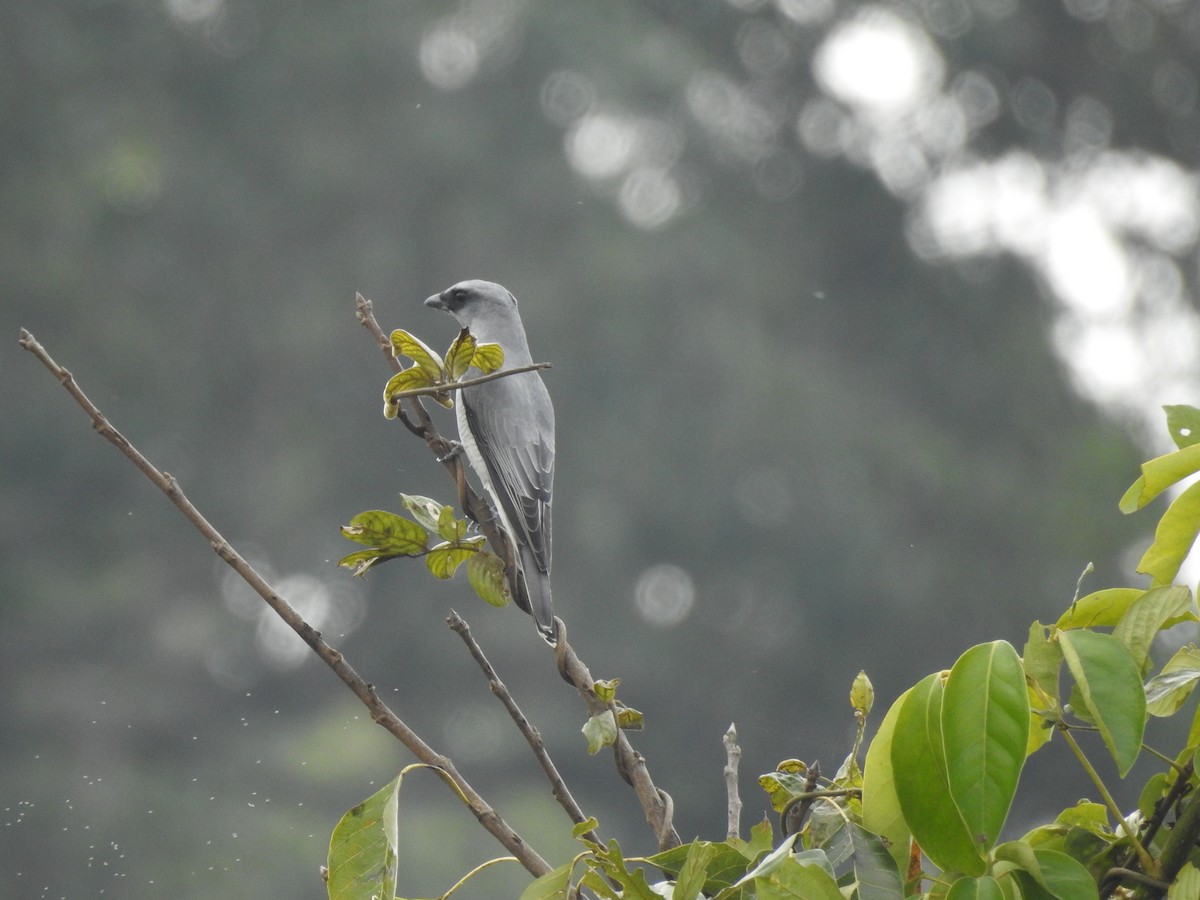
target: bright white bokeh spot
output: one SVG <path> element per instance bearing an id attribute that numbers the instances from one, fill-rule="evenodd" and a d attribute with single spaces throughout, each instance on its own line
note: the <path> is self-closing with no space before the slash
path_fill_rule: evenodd
<path id="1" fill-rule="evenodd" d="M 650 229 L 660 227 L 673 217 L 679 210 L 683 198 L 679 184 L 668 170 L 655 167 L 639 167 L 628 174 L 622 183 L 618 196 L 619 206 L 628 220 L 639 227 Z"/>
<path id="2" fill-rule="evenodd" d="M 672 627 L 680 624 L 690 613 L 694 605 L 695 593 L 694 583 L 689 573 L 679 566 L 668 563 L 660 563 L 646 569 L 637 580 L 634 590 L 634 603 L 636 611 L 649 623 L 663 627 Z"/>
<path id="3" fill-rule="evenodd" d="M 940 88 L 944 75 L 944 64 L 941 56 L 924 31 L 882 7 L 869 7 L 853 18 L 835 27 L 817 50 L 813 64 L 817 79 L 827 93 L 840 101 L 865 113 L 879 115 L 899 115 L 911 111 Z"/>
<path id="4" fill-rule="evenodd" d="M 602 178 L 614 176 L 624 170 L 631 156 L 637 131 L 631 122 L 622 117 L 604 113 L 584 115 L 568 132 L 566 138 L 566 151 L 569 162 L 580 173 L 592 178 Z"/>
<path id="5" fill-rule="evenodd" d="M 1127 313 L 1132 298 L 1129 268 L 1123 250 L 1095 209 L 1081 204 L 1053 212 L 1047 230 L 1047 239 L 1041 260 L 1045 274 L 1052 288 L 1077 314 L 1092 319 L 1113 319 Z"/>
<path id="6" fill-rule="evenodd" d="M 430 30 L 422 39 L 419 52 L 419 61 L 422 72 L 428 81 L 435 86 L 444 90 L 453 90 L 463 87 L 473 79 L 479 70 L 481 58 L 478 44 L 467 32 L 453 25 L 443 25 Z"/>

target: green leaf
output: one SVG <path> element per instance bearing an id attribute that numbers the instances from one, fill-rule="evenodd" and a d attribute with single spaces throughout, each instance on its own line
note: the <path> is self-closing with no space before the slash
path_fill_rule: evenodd
<path id="1" fill-rule="evenodd" d="M 717 846 L 708 841 L 694 841 L 688 848 L 684 862 L 678 874 L 672 895 L 672 900 L 696 900 L 708 879 L 707 870 L 717 854 Z"/>
<path id="2" fill-rule="evenodd" d="M 1142 474 L 1126 492 L 1119 502 L 1119 507 L 1122 512 L 1128 514 L 1142 508 L 1169 487 L 1200 470 L 1200 442 L 1156 458 L 1142 464 L 1141 468 Z"/>
<path id="3" fill-rule="evenodd" d="M 502 608 L 510 602 L 512 598 L 505 572 L 505 563 L 491 551 L 481 550 L 470 557 L 467 561 L 467 573 L 469 582 L 478 596 L 486 602 L 495 607 Z"/>
<path id="4" fill-rule="evenodd" d="M 1137 572 L 1151 576 L 1155 585 L 1168 585 L 1174 580 L 1184 559 L 1191 549 L 1200 530 L 1200 481 L 1191 485 L 1173 500 L 1157 525 L 1153 542 L 1138 563 Z M 1200 450 L 1200 444 L 1196 444 L 1188 450 Z"/>
<path id="5" fill-rule="evenodd" d="M 428 541 L 428 533 L 418 524 L 387 511 L 373 510 L 360 513 L 352 518 L 350 523 L 340 528 L 343 536 L 358 543 L 377 548 L 381 556 L 416 555 L 424 552 Z"/>
<path id="6" fill-rule="evenodd" d="M 418 388 L 429 387 L 436 383 L 424 370 L 417 366 L 413 366 L 394 375 L 386 382 L 383 393 L 384 401 L 384 417 L 390 419 L 396 418 L 399 401 L 404 392 Z"/>
<path id="7" fill-rule="evenodd" d="M 501 369 L 504 359 L 504 353 L 502 347 L 497 343 L 478 344 L 471 363 L 485 375 Z"/>
<path id="8" fill-rule="evenodd" d="M 616 690 L 620 683 L 620 678 L 614 678 L 612 679 L 596 679 L 593 683 L 593 690 L 599 700 L 603 703 L 607 704 L 615 700 Z"/>
<path id="9" fill-rule="evenodd" d="M 468 530 L 468 523 L 463 519 L 456 518 L 452 507 L 446 506 L 441 510 L 436 523 L 436 530 L 440 537 L 448 541 L 458 541 L 464 537 Z"/>
<path id="10" fill-rule="evenodd" d="M 1066 854 L 1056 850 L 1041 848 L 1032 848 L 1031 854 L 1023 853 L 1013 862 L 1051 897 L 1061 900 L 1098 900 L 1097 882 L 1082 864 Z M 1010 842 L 1017 845 L 1021 842 Z"/>
<path id="11" fill-rule="evenodd" d="M 398 862 L 398 792 L 402 777 L 397 777 L 385 787 L 344 814 L 333 831 L 328 854 L 328 895 L 331 900 L 364 900 L 371 897 L 394 897 Z"/>
<path id="12" fill-rule="evenodd" d="M 401 504 L 408 513 L 422 526 L 431 533 L 438 533 L 440 519 L 446 508 L 439 502 L 424 496 L 399 493 Z"/>
<path id="13" fill-rule="evenodd" d="M 1105 743 L 1117 763 L 1121 778 L 1126 775 L 1139 753 L 1146 720 L 1146 699 L 1138 667 L 1123 643 L 1112 635 L 1083 630 L 1072 630 L 1058 633 L 1065 659 L 1077 686 L 1088 716 L 1098 727 Z"/>
<path id="14" fill-rule="evenodd" d="M 1178 586 L 1152 588 L 1135 601 L 1114 629 L 1113 634 L 1125 645 L 1141 673 L 1146 672 L 1150 647 L 1154 639 L 1167 623 L 1183 621 L 1188 618 L 1195 620 L 1191 593 L 1189 588 Z"/>
<path id="15" fill-rule="evenodd" d="M 1185 405 L 1167 405 L 1162 408 L 1166 411 L 1168 429 L 1173 441 L 1179 449 L 1183 449 L 1194 444 L 1200 443 L 1200 409 Z"/>
<path id="16" fill-rule="evenodd" d="M 768 796 L 772 809 L 776 812 L 781 812 L 793 799 L 805 793 L 807 781 L 805 776 L 790 772 L 777 772 L 761 775 L 758 780 L 760 786 Z"/>
<path id="17" fill-rule="evenodd" d="M 753 879 L 757 900 L 844 900 L 835 879 L 821 866 L 803 863 L 795 857 L 789 856 L 783 860 L 781 865 L 768 874 Z"/>
<path id="18" fill-rule="evenodd" d="M 1103 804 L 1084 800 L 1074 806 L 1064 809 L 1056 818 L 1056 823 L 1084 829 L 1098 835 L 1111 836 L 1111 831 L 1108 825 L 1108 810 Z"/>
<path id="19" fill-rule="evenodd" d="M 705 877 L 702 889 L 712 894 L 728 887 L 745 874 L 748 860 L 746 855 L 731 842 L 711 843 L 712 855 L 704 865 Z M 681 872 L 696 843 L 707 843 L 697 841 L 692 844 L 676 847 L 647 858 L 647 862 L 658 867 L 670 876 L 676 876 L 682 884 L 685 880 Z M 764 849 L 769 849 L 769 842 L 749 858 L 756 858 Z"/>
<path id="20" fill-rule="evenodd" d="M 442 380 L 445 370 L 445 366 L 440 356 L 429 347 L 417 338 L 404 330 L 398 329 L 391 333 L 390 340 L 394 356 L 408 356 L 428 376 L 432 383 L 436 383 Z"/>
<path id="21" fill-rule="evenodd" d="M 975 877 L 965 876 L 956 879 L 945 896 L 945 900 L 1005 900 L 1005 895 L 998 882 L 990 876 Z"/>
<path id="22" fill-rule="evenodd" d="M 619 705 L 616 711 L 618 727 L 623 730 L 638 731 L 643 730 L 644 726 L 644 714 L 637 710 Z"/>
<path id="23" fill-rule="evenodd" d="M 529 884 L 521 894 L 518 900 L 567 900 L 571 874 L 574 867 L 574 861 L 564 864 L 546 874 L 539 877 Z"/>
<path id="24" fill-rule="evenodd" d="M 363 576 L 368 570 L 392 557 L 381 557 L 378 551 L 373 549 L 368 549 L 352 553 L 340 559 L 337 564 L 338 567 L 352 569 L 351 576 L 356 577 Z"/>
<path id="25" fill-rule="evenodd" d="M 1193 863 L 1188 862 L 1181 869 L 1167 892 L 1167 900 L 1193 900 L 1200 895 L 1200 872 Z"/>
<path id="26" fill-rule="evenodd" d="M 891 764 L 894 772 L 902 772 L 904 777 L 895 779 L 894 784 L 906 824 L 927 856 L 943 870 L 981 876 L 987 867 L 980 853 L 981 845 L 974 840 L 952 798 L 946 772 L 941 721 L 941 713 L 945 673 L 936 673 L 928 676 L 911 689 L 899 712 L 892 740 Z"/>
<path id="27" fill-rule="evenodd" d="M 911 692 L 905 692 L 891 706 L 873 737 L 865 755 L 862 789 L 862 826 L 885 839 L 892 857 L 900 869 L 907 869 L 910 851 L 911 835 L 904 819 L 896 792 L 891 756 L 894 730 L 901 706 Z"/>
<path id="28" fill-rule="evenodd" d="M 440 579 L 447 579 L 451 577 L 459 566 L 477 553 L 477 548 L 464 543 L 452 542 L 443 542 L 430 549 L 425 558 L 426 565 L 431 573 Z"/>
<path id="29" fill-rule="evenodd" d="M 873 686 L 865 672 L 861 670 L 853 681 L 850 696 L 851 705 L 860 718 L 865 718 L 870 712 L 873 706 L 875 697 Z"/>
<path id="30" fill-rule="evenodd" d="M 1193 644 L 1188 644 L 1180 649 L 1145 686 L 1148 714 L 1161 717 L 1170 716 L 1179 710 L 1191 694 L 1200 678 L 1200 650 Z"/>
<path id="31" fill-rule="evenodd" d="M 1113 588 L 1098 591 L 1079 599 L 1061 616 L 1056 625 L 1061 630 L 1076 628 L 1105 627 L 1115 626 L 1128 609 L 1145 591 L 1137 588 Z"/>
<path id="32" fill-rule="evenodd" d="M 941 726 L 950 794 L 971 836 L 986 851 L 995 844 L 1010 809 L 1026 754 L 1030 716 L 1024 674 L 1017 652 L 1005 641 L 979 645 L 965 652 L 954 665 L 944 688 L 941 710 Z"/>
<path id="33" fill-rule="evenodd" d="M 849 826 L 853 849 L 853 862 L 855 878 L 857 882 L 858 900 L 891 900 L 904 897 L 903 882 L 896 862 L 890 854 L 881 836 L 873 833 L 852 822 Z"/>
<path id="34" fill-rule="evenodd" d="M 467 328 L 463 328 L 454 340 L 447 352 L 445 362 L 446 369 L 450 379 L 454 381 L 461 379 L 471 365 L 476 351 L 477 341 Z"/>
<path id="35" fill-rule="evenodd" d="M 605 710 L 604 712 L 589 718 L 581 729 L 588 742 L 588 752 L 593 755 L 605 747 L 610 746 L 615 742 L 619 731 L 615 715 L 611 710 Z"/>

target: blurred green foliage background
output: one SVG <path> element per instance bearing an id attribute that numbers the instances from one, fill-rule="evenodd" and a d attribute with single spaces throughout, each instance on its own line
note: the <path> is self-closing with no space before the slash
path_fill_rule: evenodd
<path id="1" fill-rule="evenodd" d="M 724 835 L 721 733 L 738 723 L 748 824 L 768 806 L 751 778 L 793 755 L 835 767 L 852 743 L 849 683 L 866 668 L 883 703 L 975 642 L 1003 637 L 1020 646 L 1030 620 L 1057 618 L 1090 560 L 1090 588 L 1130 583 L 1146 524 L 1117 514 L 1161 401 L 1195 402 L 1196 171 L 1200 153 L 1200 8 L 1184 0 L 719 0 L 288 3 L 275 0 L 13 0 L 0 6 L 0 304 L 3 437 L 0 441 L 0 630 L 6 636 L 0 702 L 0 886 L 10 897 L 322 896 L 318 868 L 337 817 L 412 761 L 221 563 L 160 494 L 95 434 L 67 395 L 15 341 L 28 327 L 112 419 L 358 668 L 547 857 L 566 859 L 568 823 L 444 616 L 458 608 L 547 742 L 584 808 L 632 854 L 654 849 L 639 811 L 606 757 L 586 757 L 581 708 L 524 615 L 484 607 L 461 581 L 435 584 L 420 563 L 389 563 L 358 583 L 334 565 L 350 549 L 337 527 L 363 508 L 398 508 L 398 490 L 453 500 L 453 488 L 422 447 L 380 413 L 386 367 L 353 314 L 356 290 L 373 299 L 379 320 L 445 347 L 454 326 L 420 300 L 462 278 L 496 279 L 514 291 L 558 411 L 555 598 L 581 656 L 649 720 L 635 742 L 675 802 L 682 837 Z M 498 849 L 437 781 L 410 777 L 402 797 L 402 892 L 433 895 Z M 1051 748 L 1035 757 L 1013 823 L 1088 793 L 1088 785 L 1044 777 Z M 515 867 L 466 896 L 514 895 L 524 876 Z"/>

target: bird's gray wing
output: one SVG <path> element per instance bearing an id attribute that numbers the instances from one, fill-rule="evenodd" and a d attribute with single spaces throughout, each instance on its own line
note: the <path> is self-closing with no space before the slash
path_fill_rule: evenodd
<path id="1" fill-rule="evenodd" d="M 554 460 L 554 412 L 548 393 L 538 373 L 526 373 L 500 379 L 461 391 L 464 412 L 478 451 L 483 460 L 505 517 L 516 532 L 513 537 L 530 550 L 539 570 L 549 573 L 552 553 L 551 502 Z"/>

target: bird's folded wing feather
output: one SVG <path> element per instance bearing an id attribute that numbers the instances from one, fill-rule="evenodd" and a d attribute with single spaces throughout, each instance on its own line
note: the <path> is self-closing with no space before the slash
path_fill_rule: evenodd
<path id="1" fill-rule="evenodd" d="M 467 421 L 506 518 L 518 533 L 513 536 L 531 550 L 540 569 L 549 572 L 551 557 L 551 493 L 554 459 L 554 427 L 553 410 L 543 383 L 535 372 L 501 379 L 463 391 L 463 403 Z"/>

